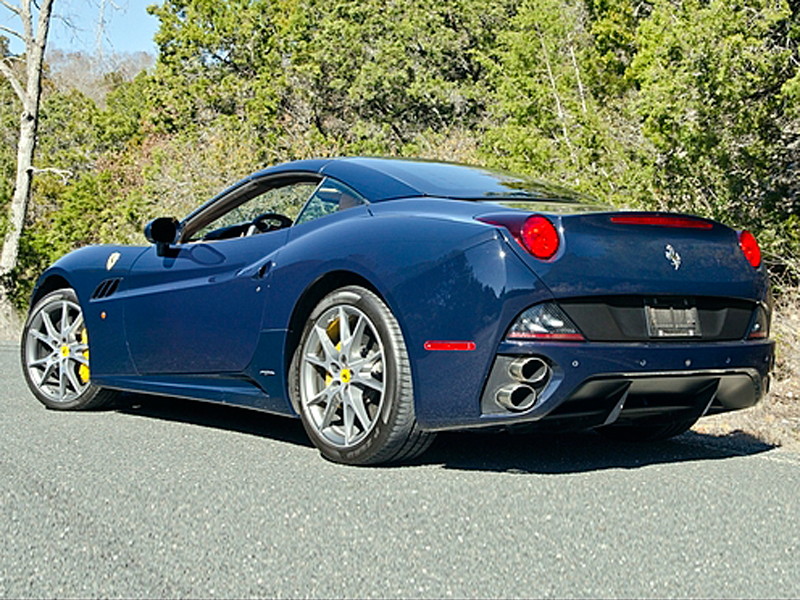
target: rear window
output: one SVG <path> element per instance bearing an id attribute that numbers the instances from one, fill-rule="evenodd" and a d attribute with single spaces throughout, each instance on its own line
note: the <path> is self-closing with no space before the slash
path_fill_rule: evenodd
<path id="1" fill-rule="evenodd" d="M 570 189 L 538 180 L 529 176 L 507 173 L 502 171 L 464 165 L 407 160 L 381 161 L 380 170 L 414 188 L 427 196 L 496 203 L 505 206 L 527 210 L 554 212 L 576 212 L 582 209 L 594 211 L 610 209 L 592 198 Z"/>

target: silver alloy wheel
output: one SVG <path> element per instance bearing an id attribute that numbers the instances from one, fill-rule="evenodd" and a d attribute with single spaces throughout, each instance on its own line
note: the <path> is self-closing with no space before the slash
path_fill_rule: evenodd
<path id="1" fill-rule="evenodd" d="M 25 349 L 25 364 L 30 382 L 47 398 L 57 403 L 67 403 L 77 398 L 89 387 L 88 374 L 88 347 L 81 308 L 77 303 L 62 297 L 42 305 L 33 317 L 27 330 Z"/>
<path id="2" fill-rule="evenodd" d="M 353 447 L 366 438 L 378 421 L 385 399 L 384 370 L 386 357 L 383 344 L 372 321 L 364 312 L 351 305 L 338 305 L 327 310 L 316 320 L 302 350 L 300 370 L 300 394 L 302 406 L 312 425 L 322 438 L 334 446 L 344 449 Z"/>

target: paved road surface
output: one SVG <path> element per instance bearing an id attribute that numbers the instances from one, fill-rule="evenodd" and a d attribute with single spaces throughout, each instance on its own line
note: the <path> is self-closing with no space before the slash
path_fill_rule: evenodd
<path id="1" fill-rule="evenodd" d="M 25 389 L 17 362 L 18 346 L 0 343 L 0 597 L 321 597 L 509 597 L 513 596 L 628 597 L 799 597 L 800 589 L 800 455 L 771 448 L 749 438 L 719 439 L 691 433 L 674 441 L 639 447 L 609 443 L 594 434 L 547 437 L 459 434 L 442 435 L 419 464 L 397 468 L 348 468 L 325 462 L 308 443 L 298 422 L 240 410 L 159 398 L 129 397 L 115 410 L 91 413 L 58 413 L 43 409 Z"/>

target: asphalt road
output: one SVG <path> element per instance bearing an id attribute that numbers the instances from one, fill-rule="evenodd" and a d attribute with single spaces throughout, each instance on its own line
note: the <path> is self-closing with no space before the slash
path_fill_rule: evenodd
<path id="1" fill-rule="evenodd" d="M 645 446 L 612 444 L 595 435 L 529 436 L 444 434 L 416 465 L 391 468 L 349 468 L 325 462 L 309 444 L 298 422 L 234 409 L 160 398 L 128 397 L 114 410 L 89 413 L 59 413 L 45 410 L 25 388 L 18 364 L 18 346 L 0 343 L 0 596 L 5 597 L 532 597 L 800 597 L 800 456 L 745 437 L 719 439 L 690 432 L 674 441 Z"/>

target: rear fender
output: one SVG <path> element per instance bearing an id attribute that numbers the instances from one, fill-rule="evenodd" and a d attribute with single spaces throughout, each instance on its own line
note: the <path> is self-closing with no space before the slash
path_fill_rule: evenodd
<path id="1" fill-rule="evenodd" d="M 370 221 L 367 227 L 357 219 L 348 219 L 305 233 L 300 225 L 282 252 L 274 274 L 274 284 L 284 300 L 291 298 L 293 306 L 311 284 L 332 271 L 350 272 L 366 281 L 382 297 L 398 320 L 405 339 L 412 366 L 418 422 L 426 428 L 457 414 L 479 415 L 479 399 L 482 386 L 501 338 L 513 318 L 531 304 L 553 298 L 550 292 L 516 256 L 496 230 L 480 223 L 390 215 L 372 218 L 365 215 Z M 274 306 L 265 319 L 266 330 L 288 329 L 291 308 Z M 474 343 L 474 349 L 467 351 L 425 349 L 428 341 L 465 341 Z M 287 364 L 293 349 L 287 348 Z"/>

